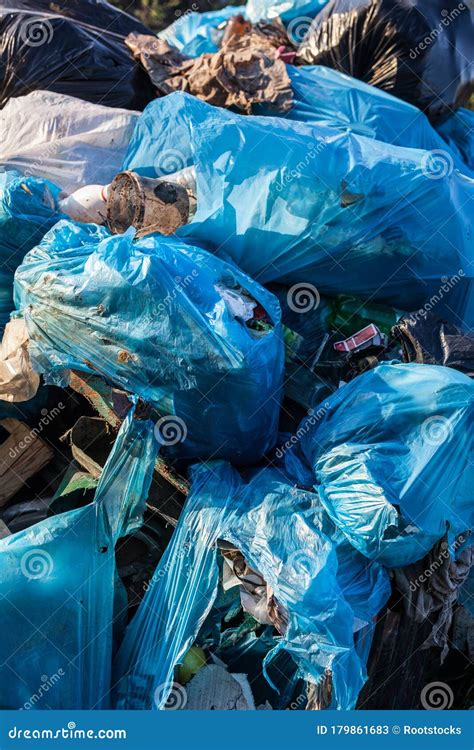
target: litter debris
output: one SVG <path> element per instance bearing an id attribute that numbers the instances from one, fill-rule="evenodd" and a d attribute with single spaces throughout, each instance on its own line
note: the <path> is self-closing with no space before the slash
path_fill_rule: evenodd
<path id="1" fill-rule="evenodd" d="M 174 91 L 185 91 L 219 107 L 235 108 L 249 114 L 257 104 L 264 103 L 273 110 L 284 113 L 292 106 L 291 86 L 284 62 L 277 56 L 278 42 L 272 36 L 262 33 L 257 29 L 244 34 L 229 35 L 223 42 L 219 51 L 213 54 L 204 54 L 195 59 L 187 57 L 164 41 L 151 36 L 132 34 L 126 39 L 127 45 L 146 70 L 159 95 L 163 96 Z"/>
<path id="2" fill-rule="evenodd" d="M 474 14 L 465 8 L 430 0 L 402 9 L 402 0 L 259 0 L 202 14 L 187 11 L 159 35 L 102 0 L 67 0 L 60 6 L 41 0 L 4 0 L 0 9 L 0 142 L 0 328 L 5 328 L 0 349 L 0 610 L 2 620 L 0 706 L 7 709 L 258 710 L 426 709 L 425 688 L 437 680 L 455 681 L 452 708 L 468 708 L 469 674 L 458 665 L 473 652 L 474 314 L 474 129 L 473 112 L 464 108 L 473 82 L 465 57 Z M 438 16 L 445 21 L 427 46 L 423 40 Z"/>

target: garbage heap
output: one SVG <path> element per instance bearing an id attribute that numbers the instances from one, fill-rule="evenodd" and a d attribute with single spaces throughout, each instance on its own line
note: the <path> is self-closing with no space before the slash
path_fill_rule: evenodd
<path id="1" fill-rule="evenodd" d="M 60 7 L 41 1 L 2 0 L 0 64 L 0 309 L 3 340 L 0 349 L 1 476 L 0 518 L 1 705 L 10 709 L 271 709 L 433 708 L 429 687 L 442 681 L 446 706 L 466 707 L 462 668 L 472 646 L 472 547 L 474 466 L 474 112 L 467 107 L 474 81 L 465 46 L 474 29 L 474 12 L 462 4 L 425 0 L 406 10 L 401 1 L 249 0 L 247 6 L 184 15 L 158 36 L 102 0 L 66 0 Z"/>

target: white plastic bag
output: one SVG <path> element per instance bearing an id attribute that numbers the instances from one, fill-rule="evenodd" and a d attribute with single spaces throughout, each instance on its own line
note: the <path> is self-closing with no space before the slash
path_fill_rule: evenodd
<path id="1" fill-rule="evenodd" d="M 36 91 L 28 95 L 10 99 L 3 110 L 0 120 L 0 167 L 15 169 L 22 173 L 50 179 L 67 194 L 86 184 L 108 184 L 120 168 L 139 113 L 123 109 L 116 109 L 90 103 L 68 96 L 46 91 Z"/>

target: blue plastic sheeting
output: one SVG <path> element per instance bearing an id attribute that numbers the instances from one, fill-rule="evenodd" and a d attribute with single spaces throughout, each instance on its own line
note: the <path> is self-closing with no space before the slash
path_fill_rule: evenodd
<path id="1" fill-rule="evenodd" d="M 474 182 L 455 170 L 440 174 L 431 152 L 402 148 L 351 133 L 281 118 L 242 116 L 209 105 L 180 91 L 151 103 L 139 119 L 123 166 L 148 176 L 164 174 L 170 161 L 181 167 L 196 164 L 198 209 L 192 221 L 177 232 L 185 241 L 205 246 L 222 256 L 229 256 L 258 282 L 312 283 L 324 294 L 346 293 L 398 305 L 402 288 L 405 308 L 415 309 L 440 290 L 442 281 L 453 279 L 449 305 L 461 319 L 464 313 L 462 298 L 474 274 L 474 240 L 469 223 L 474 206 Z"/>
<path id="2" fill-rule="evenodd" d="M 279 17 L 286 23 L 296 20 L 295 24 L 290 30 L 290 35 L 293 27 L 293 37 L 295 42 L 301 42 L 304 36 L 309 29 L 310 25 L 310 19 L 314 18 L 321 9 L 327 4 L 328 0 L 248 0 L 246 8 L 246 15 L 252 22 L 256 22 L 260 20 L 270 20 Z M 298 29 L 297 24 L 301 25 L 302 29 Z"/>
<path id="3" fill-rule="evenodd" d="M 328 514 L 354 547 L 369 558 L 390 567 L 400 567 L 421 559 L 448 530 L 450 543 L 473 526 L 472 489 L 474 482 L 474 382 L 465 375 L 449 368 L 418 364 L 382 364 L 345 385 L 332 395 L 297 431 L 298 443 L 295 453 L 307 464 L 301 470 L 290 456 L 293 475 L 301 481 L 308 481 L 307 468 L 312 471 L 321 501 Z"/>
<path id="4" fill-rule="evenodd" d="M 317 123 L 327 127 L 340 129 L 402 147 L 417 148 L 439 152 L 437 159 L 446 159 L 446 169 L 451 170 L 455 168 L 473 177 L 474 163 L 474 123 L 471 126 L 471 156 L 455 145 L 456 134 L 469 145 L 466 128 L 468 118 L 460 114 L 453 117 L 451 127 L 443 126 L 448 133 L 453 132 L 453 143 L 449 139 L 443 140 L 444 129 L 439 127 L 440 135 L 433 127 L 424 113 L 416 107 L 391 95 L 384 91 L 338 71 L 322 66 L 303 66 L 297 67 L 288 65 L 287 70 L 290 78 L 294 96 L 294 105 L 284 118 Z M 261 109 L 254 114 L 274 115 L 274 111 Z M 472 116 L 474 121 L 474 114 L 462 109 L 461 112 Z M 447 148 L 446 140 L 451 147 Z"/>
<path id="5" fill-rule="evenodd" d="M 185 13 L 167 28 L 159 33 L 158 37 L 163 39 L 178 49 L 184 54 L 192 57 L 196 57 L 204 53 L 212 53 L 217 51 L 219 47 L 219 41 L 223 34 L 219 27 L 232 17 L 239 14 L 245 14 L 246 6 L 229 6 L 222 9 L 203 13 L 194 12 L 190 13 Z"/>
<path id="6" fill-rule="evenodd" d="M 14 171 L 0 172 L 0 330 L 6 324 L 14 307 L 13 300 L 13 279 L 15 270 L 26 253 L 41 239 L 43 235 L 57 220 L 57 197 L 60 190 L 49 181 L 30 177 L 24 177 Z"/>
<path id="7" fill-rule="evenodd" d="M 194 641 L 214 602 L 219 584 L 216 543 L 220 538 L 236 546 L 252 568 L 260 572 L 272 590 L 276 600 L 288 613 L 288 626 L 279 643 L 265 658 L 266 664 L 283 648 L 292 656 L 299 669 L 299 676 L 317 683 L 322 679 L 327 668 L 333 672 L 332 708 L 351 708 L 366 678 L 365 665 L 354 645 L 354 633 L 365 627 L 386 602 L 390 589 L 386 572 L 380 565 L 368 561 L 347 543 L 323 510 L 316 493 L 293 486 L 281 470 L 269 468 L 253 472 L 245 482 L 233 467 L 223 462 L 213 462 L 207 466 L 202 464 L 193 468 L 191 491 L 172 539 L 154 575 L 142 605 L 127 630 L 114 667 L 114 681 L 117 685 L 115 707 L 133 709 L 162 708 L 172 685 L 174 668 Z"/>
<path id="8" fill-rule="evenodd" d="M 190 13 L 186 12 L 167 28 L 158 34 L 160 38 L 164 39 L 183 53 L 191 57 L 196 57 L 204 53 L 213 53 L 218 51 L 220 41 L 223 35 L 223 26 L 230 18 L 239 14 L 243 15 L 254 23 L 260 20 L 270 20 L 280 16 L 284 22 L 293 22 L 288 29 L 290 35 L 295 43 L 301 42 L 310 25 L 310 21 L 326 4 L 328 0 L 250 0 L 247 5 L 237 6 L 228 6 L 218 10 L 202 13 L 194 12 Z"/>
<path id="9" fill-rule="evenodd" d="M 47 519 L 0 541 L 0 614 L 2 625 L 0 656 L 4 678 L 0 683 L 0 703 L 3 708 L 23 709 L 87 709 L 108 707 L 111 673 L 114 600 L 117 586 L 121 586 L 116 570 L 114 547 L 118 538 L 134 531 L 141 523 L 158 446 L 152 421 L 135 421 L 132 409 L 126 417 L 104 469 L 92 504 Z"/>
<path id="10" fill-rule="evenodd" d="M 467 165 L 474 172 L 474 111 L 461 108 L 441 124 L 437 128 L 438 132 L 449 145 L 453 153 L 457 154 Z"/>
<path id="11" fill-rule="evenodd" d="M 111 382 L 148 400 L 164 415 L 171 415 L 159 428 L 163 444 L 180 457 L 221 457 L 247 463 L 255 463 L 276 440 L 283 373 L 283 351 L 279 304 L 274 296 L 232 265 L 172 237 L 150 236 L 134 242 L 134 230 L 113 237 L 105 228 L 62 220 L 46 235 L 40 245 L 29 253 L 16 275 L 15 290 L 17 306 L 25 318 L 30 338 L 30 354 L 37 369 L 54 382 L 64 369 L 71 368 L 100 374 Z M 269 323 L 265 331 L 252 330 L 250 320 L 257 305 L 267 313 Z"/>

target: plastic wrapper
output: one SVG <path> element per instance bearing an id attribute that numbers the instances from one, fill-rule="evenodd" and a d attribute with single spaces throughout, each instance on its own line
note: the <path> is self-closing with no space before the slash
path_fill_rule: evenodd
<path id="1" fill-rule="evenodd" d="M 62 370 L 69 368 L 102 374 L 109 381 L 150 401 L 162 415 L 160 438 L 171 453 L 185 457 L 220 456 L 239 462 L 254 462 L 275 443 L 283 372 L 283 352 L 279 306 L 274 296 L 231 264 L 171 237 L 151 236 L 134 241 L 134 230 L 112 237 L 105 228 L 62 220 L 44 238 L 41 244 L 28 254 L 16 275 L 16 303 L 25 319 L 30 339 L 30 354 L 34 366 L 50 378 L 60 378 Z"/>
<path id="2" fill-rule="evenodd" d="M 451 310 L 462 317 L 473 273 L 474 244 L 469 224 L 474 200 L 474 182 L 434 158 L 432 152 L 398 147 L 355 134 L 311 124 L 270 117 L 243 117 L 209 105 L 186 94 L 178 92 L 150 104 L 140 117 L 123 166 L 146 176 L 157 177 L 195 164 L 197 180 L 197 211 L 191 222 L 176 231 L 181 238 L 232 258 L 237 265 L 262 283 L 276 281 L 289 284 L 309 283 L 325 294 L 352 294 L 395 305 L 400 304 L 400 288 L 407 309 L 413 309 L 439 290 L 443 279 L 451 279 L 449 299 Z M 289 144 L 282 159 L 282 143 Z M 430 238 L 427 242 L 426 226 L 430 226 Z"/>
<path id="3" fill-rule="evenodd" d="M 0 140 L 1 144 L 0 165 L 8 169 L 13 169 L 27 176 L 34 176 L 49 179 L 68 194 L 80 187 L 93 183 L 108 184 L 119 170 L 138 116 L 136 112 L 87 103 L 80 99 L 48 91 L 35 91 L 25 96 L 10 99 L 3 110 L 0 119 Z"/>
<path id="4" fill-rule="evenodd" d="M 153 422 L 134 420 L 132 409 L 126 417 L 104 469 L 92 504 L 51 517 L 0 541 L 1 564 L 0 607 L 3 629 L 0 651 L 5 677 L 0 684 L 0 702 L 5 709 L 106 709 L 109 703 L 113 638 L 114 599 L 120 600 L 117 591 L 121 586 L 116 570 L 114 546 L 117 540 L 139 528 L 149 488 L 158 445 L 154 436 Z"/>
<path id="5" fill-rule="evenodd" d="M 471 62 L 472 42 L 474 35 L 474 12 L 470 3 L 460 3 L 456 0 L 412 0 L 408 6 L 403 0 L 332 0 L 314 20 L 298 51 L 297 61 L 304 64 L 325 65 L 372 84 L 420 108 L 434 119 L 465 104 L 474 90 L 474 76 Z"/>
<path id="6" fill-rule="evenodd" d="M 43 0 L 1 0 L 0 9 L 0 107 L 4 106 L 9 99 L 39 89 L 78 97 L 84 100 L 113 107 L 124 107 L 128 109 L 143 109 L 154 96 L 152 87 L 146 76 L 127 51 L 123 41 L 130 32 L 147 33 L 147 29 L 137 20 L 101 0 L 65 0 L 59 5 Z"/>
<path id="7" fill-rule="evenodd" d="M 352 545 L 366 556 L 390 567 L 400 567 L 420 560 L 448 531 L 448 543 L 453 545 L 456 535 L 466 534 L 473 524 L 471 490 L 474 479 L 474 436 L 470 428 L 474 414 L 474 382 L 465 375 L 447 367 L 418 364 L 381 364 L 375 369 L 361 375 L 338 390 L 298 428 L 296 454 L 303 457 L 303 465 L 296 464 L 295 475 L 308 482 L 307 467 L 312 471 L 315 485 L 324 508 Z"/>
<path id="8" fill-rule="evenodd" d="M 329 669 L 332 674 L 332 708 L 352 708 L 366 677 L 365 664 L 355 647 L 355 634 L 375 616 L 387 600 L 390 588 L 387 575 L 380 565 L 367 561 L 346 542 L 323 510 L 316 494 L 293 486 L 280 469 L 268 468 L 254 472 L 244 481 L 228 463 L 214 463 L 193 468 L 191 491 L 174 535 L 152 579 L 143 603 L 126 633 L 114 666 L 114 678 L 117 686 L 114 704 L 117 708 L 138 709 L 162 708 L 172 688 L 174 668 L 194 641 L 215 600 L 219 583 L 216 544 L 219 538 L 237 547 L 251 567 L 263 576 L 275 599 L 287 612 L 287 627 L 279 643 L 265 656 L 264 667 L 284 648 L 297 664 L 299 676 L 318 685 Z"/>
<path id="9" fill-rule="evenodd" d="M 167 28 L 158 34 L 159 38 L 163 39 L 186 55 L 196 57 L 204 53 L 212 53 L 218 50 L 224 33 L 223 28 L 228 20 L 234 16 L 245 13 L 246 6 L 229 6 L 222 9 L 201 13 L 185 13 Z"/>

